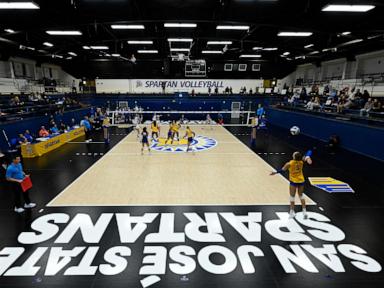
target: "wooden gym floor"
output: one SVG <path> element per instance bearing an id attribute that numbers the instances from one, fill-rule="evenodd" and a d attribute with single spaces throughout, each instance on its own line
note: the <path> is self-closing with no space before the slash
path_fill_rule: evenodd
<path id="1" fill-rule="evenodd" d="M 210 128 L 195 125 L 193 129 L 197 135 L 203 135 L 214 139 L 218 142 L 216 146 L 208 150 L 191 153 L 170 153 L 154 151 L 149 156 L 147 150 L 142 156 L 136 132 L 131 132 L 120 142 L 52 200 L 47 206 L 119 206 L 142 205 L 288 205 L 288 182 L 282 175 L 268 176 L 273 168 L 223 127 L 217 126 Z M 307 204 L 315 204 L 312 200 L 307 197 Z M 180 132 L 180 136 L 184 136 L 184 126 Z"/>

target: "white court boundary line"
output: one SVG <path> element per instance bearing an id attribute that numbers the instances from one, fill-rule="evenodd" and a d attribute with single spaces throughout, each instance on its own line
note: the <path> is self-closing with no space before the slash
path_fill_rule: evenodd
<path id="1" fill-rule="evenodd" d="M 181 206 L 221 206 L 225 207 L 234 206 L 285 206 L 289 204 L 273 203 L 262 203 L 254 204 L 250 203 L 246 204 L 149 204 L 112 204 L 94 204 L 58 205 L 51 205 L 62 194 L 79 180 L 83 176 L 87 174 L 91 169 L 93 167 L 99 163 L 99 161 L 109 154 L 114 155 L 112 152 L 116 147 L 134 131 L 132 131 L 126 135 L 128 136 L 122 138 L 115 146 L 101 157 L 92 165 L 65 188 L 49 202 L 45 205 L 48 207 L 112 207 L 135 207 L 151 206 L 155 207 L 168 206 L 172 207 Z M 254 155 L 260 160 L 267 164 L 272 170 L 276 170 L 270 164 L 263 159 L 246 145 L 226 129 L 223 127 L 226 133 L 228 134 L 239 142 L 244 146 Z M 318 204 L 304 193 L 305 196 L 313 202 L 313 204 L 308 202 L 307 206 L 314 206 Z M 283 176 L 279 173 L 278 177 L 282 177 L 289 185 L 289 181 Z M 241 152 L 233 152 L 237 154 Z M 116 156 L 120 153 L 115 153 Z M 166 154 L 160 153 L 163 155 L 168 155 Z M 244 154 L 250 154 L 248 153 L 241 153 Z M 216 154 L 222 154 L 221 152 Z M 177 155 L 177 153 L 174 154 Z"/>

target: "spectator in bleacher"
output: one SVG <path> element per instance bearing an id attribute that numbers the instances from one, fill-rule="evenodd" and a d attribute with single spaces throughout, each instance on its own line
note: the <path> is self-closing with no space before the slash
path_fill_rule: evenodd
<path id="1" fill-rule="evenodd" d="M 353 104 L 353 108 L 359 108 L 363 107 L 364 103 L 363 99 L 363 95 L 360 91 L 360 89 L 355 90 L 350 96 L 350 98 L 352 101 L 354 105 Z"/>
<path id="2" fill-rule="evenodd" d="M 214 93 L 217 94 L 218 94 L 218 88 L 219 87 L 215 86 Z"/>
<path id="3" fill-rule="evenodd" d="M 38 134 L 39 134 L 39 137 L 43 137 L 44 138 L 49 136 L 49 134 L 48 130 L 45 129 L 45 126 L 41 126 L 41 127 Z"/>
<path id="4" fill-rule="evenodd" d="M 307 93 L 306 88 L 304 87 L 302 87 L 302 89 L 300 93 L 300 99 L 303 100 L 308 96 Z"/>
<path id="5" fill-rule="evenodd" d="M 360 110 L 360 116 L 367 115 L 368 115 L 369 111 L 372 109 L 373 105 L 372 97 L 371 99 L 370 97 L 366 103 L 365 103 L 363 108 L 361 109 Z"/>
<path id="6" fill-rule="evenodd" d="M 364 103 L 367 102 L 370 97 L 370 95 L 368 91 L 366 90 L 364 90 L 362 97 L 364 101 Z"/>
<path id="7" fill-rule="evenodd" d="M 300 98 L 300 95 L 297 89 L 292 96 L 288 99 L 288 103 L 292 105 L 293 106 L 295 106 L 297 102 L 298 102 Z"/>
<path id="8" fill-rule="evenodd" d="M 381 102 L 377 99 L 379 98 L 375 98 L 373 102 L 372 108 L 371 110 L 372 112 L 376 112 L 376 113 L 381 111 L 382 107 Z"/>
<path id="9" fill-rule="evenodd" d="M 233 90 L 231 86 L 229 88 L 229 94 L 232 95 L 233 94 Z"/>
<path id="10" fill-rule="evenodd" d="M 315 84 L 313 85 L 312 85 L 310 94 L 314 96 L 317 95 L 319 95 L 319 86 Z"/>
<path id="11" fill-rule="evenodd" d="M 305 107 L 309 110 L 319 109 L 321 106 L 319 97 L 312 97 L 310 101 L 309 100 Z"/>
<path id="12" fill-rule="evenodd" d="M 59 134 L 59 130 L 56 124 L 54 124 L 54 126 L 50 128 L 51 133 L 54 134 Z"/>
<path id="13" fill-rule="evenodd" d="M 344 106 L 346 103 L 346 97 L 342 92 L 341 94 L 338 101 L 337 109 L 337 113 L 343 113 Z"/>
<path id="14" fill-rule="evenodd" d="M 336 89 L 332 89 L 332 90 L 329 94 L 328 100 L 329 99 L 331 98 L 332 99 L 337 99 L 337 90 Z"/>
<path id="15" fill-rule="evenodd" d="M 329 85 L 327 85 L 324 87 L 323 94 L 324 95 L 328 95 L 330 91 Z"/>
<path id="16" fill-rule="evenodd" d="M 28 141 L 24 135 L 23 134 L 19 134 L 18 138 L 17 139 L 18 144 L 20 145 L 28 143 Z"/>
<path id="17" fill-rule="evenodd" d="M 77 126 L 76 121 L 73 117 L 71 120 L 70 128 L 73 129 Z"/>
<path id="18" fill-rule="evenodd" d="M 211 87 L 209 85 L 208 90 L 208 96 L 212 95 L 211 94 Z"/>
<path id="19" fill-rule="evenodd" d="M 83 120 L 81 120 L 80 125 L 80 126 L 84 127 L 86 142 L 92 142 L 91 135 L 90 135 L 92 127 L 90 122 L 88 116 L 85 116 Z"/>
<path id="20" fill-rule="evenodd" d="M 344 102 L 342 109 L 341 107 L 342 112 L 344 109 L 352 109 L 355 105 L 354 100 L 354 96 L 353 96 L 354 94 L 349 95 L 351 96 L 345 96 L 345 104 Z"/>
<path id="21" fill-rule="evenodd" d="M 60 133 L 64 133 L 68 130 L 66 125 L 65 125 L 63 121 L 60 121 L 59 130 Z"/>
<path id="22" fill-rule="evenodd" d="M 32 135 L 31 135 L 29 130 L 26 130 L 24 134 L 25 139 L 26 138 L 29 143 L 32 143 L 33 141 L 33 139 Z"/>

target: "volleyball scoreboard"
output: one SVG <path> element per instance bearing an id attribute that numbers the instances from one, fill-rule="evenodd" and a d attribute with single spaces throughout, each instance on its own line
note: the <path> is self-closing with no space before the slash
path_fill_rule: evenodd
<path id="1" fill-rule="evenodd" d="M 187 60 L 185 63 L 185 77 L 206 77 L 206 61 L 204 60 Z"/>

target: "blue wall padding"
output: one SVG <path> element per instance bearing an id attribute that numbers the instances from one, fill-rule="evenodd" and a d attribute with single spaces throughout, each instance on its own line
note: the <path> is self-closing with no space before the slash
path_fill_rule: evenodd
<path id="1" fill-rule="evenodd" d="M 306 113 L 294 112 L 271 108 L 267 108 L 267 112 L 269 123 L 288 129 L 293 126 L 298 126 L 303 134 L 315 138 L 325 141 L 328 141 L 329 137 L 334 134 L 340 136 L 340 143 L 342 147 L 348 150 L 381 160 L 384 160 L 384 128 L 364 125 L 356 123 L 351 123 L 339 120 L 316 116 Z"/>

